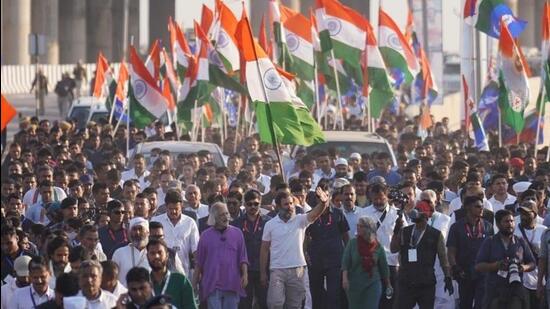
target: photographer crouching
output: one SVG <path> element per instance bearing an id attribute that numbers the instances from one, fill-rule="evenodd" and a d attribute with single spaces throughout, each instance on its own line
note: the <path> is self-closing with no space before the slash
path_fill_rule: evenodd
<path id="1" fill-rule="evenodd" d="M 519 308 L 524 309 L 529 308 L 529 304 L 527 292 L 523 286 L 522 279 L 522 273 L 532 271 L 535 267 L 535 261 L 529 246 L 524 239 L 514 235 L 515 224 L 513 213 L 507 210 L 499 210 L 495 215 L 495 219 L 499 232 L 493 236 L 486 238 L 477 254 L 475 270 L 479 272 L 484 272 L 488 273 L 485 280 L 485 289 L 484 308 L 489 309 Z"/>

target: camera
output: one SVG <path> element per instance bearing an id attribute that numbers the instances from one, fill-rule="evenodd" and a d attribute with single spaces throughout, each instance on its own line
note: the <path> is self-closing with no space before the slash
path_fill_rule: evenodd
<path id="1" fill-rule="evenodd" d="M 508 270 L 508 280 L 510 285 L 517 283 L 521 284 L 521 278 L 519 272 L 519 268 L 520 262 L 518 259 L 514 258 L 509 261 Z"/>

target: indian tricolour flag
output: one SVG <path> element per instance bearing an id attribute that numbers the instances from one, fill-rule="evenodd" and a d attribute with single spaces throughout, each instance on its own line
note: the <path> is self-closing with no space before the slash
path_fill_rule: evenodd
<path id="1" fill-rule="evenodd" d="M 407 41 L 399 28 L 390 16 L 381 9 L 379 10 L 379 43 L 380 51 L 385 62 L 390 71 L 393 78 L 399 86 L 403 82 L 410 84 L 413 80 L 419 70 L 419 66 L 413 50 Z"/>
<path id="2" fill-rule="evenodd" d="M 368 88 L 363 87 L 363 95 L 369 97 L 369 103 L 371 110 L 371 116 L 375 118 L 379 118 L 383 109 L 391 104 L 394 95 L 386 67 L 381 54 L 371 25 L 367 21 L 366 48 L 364 58 L 367 68 L 366 76 L 363 77 L 364 85 L 368 85 Z"/>
<path id="3" fill-rule="evenodd" d="M 321 40 L 326 40 L 326 32 L 328 31 L 335 57 L 344 61 L 354 67 L 359 67 L 361 52 L 364 50 L 366 41 L 366 20 L 358 13 L 352 9 L 334 0 L 317 0 L 317 15 L 318 27 L 321 23 L 323 28 L 319 28 Z M 323 18 L 323 20 L 318 19 Z"/>
<path id="4" fill-rule="evenodd" d="M 189 47 L 185 37 L 179 25 L 170 18 L 169 20 L 168 27 L 170 34 L 170 42 L 172 51 L 173 59 L 177 75 L 181 82 L 184 80 L 187 70 L 190 64 L 189 63 L 192 54 Z"/>
<path id="5" fill-rule="evenodd" d="M 311 30 L 311 24 L 310 20 L 301 14 L 297 14 L 286 19 L 283 24 L 286 39 L 286 43 L 288 50 L 292 56 L 292 67 L 287 70 L 289 70 L 296 73 L 299 78 L 310 81 L 314 79 L 314 54 Z"/>
<path id="6" fill-rule="evenodd" d="M 153 77 L 155 81 L 158 81 L 160 76 L 160 54 L 161 50 L 158 38 L 154 43 L 150 50 L 148 57 L 146 58 L 145 65 L 148 71 Z"/>
<path id="7" fill-rule="evenodd" d="M 311 117 L 307 108 L 296 96 L 289 87 L 288 76 L 283 76 L 279 70 L 275 67 L 263 49 L 253 39 L 248 19 L 245 14 L 239 23 L 236 34 L 244 63 L 245 74 L 249 95 L 255 106 L 257 122 L 261 141 L 268 143 L 275 143 L 307 145 L 323 140 L 322 132 L 312 124 L 309 119 L 300 119 L 300 117 Z"/>
<path id="8" fill-rule="evenodd" d="M 501 34 L 499 43 L 499 47 L 501 56 L 501 72 L 499 80 L 501 84 L 500 90 L 499 102 L 503 119 L 506 124 L 510 125 L 518 134 L 522 131 L 525 124 L 524 111 L 529 101 L 529 87 L 527 73 L 528 68 L 525 60 L 522 56 L 512 36 L 507 28 L 505 23 L 501 23 Z"/>
<path id="9" fill-rule="evenodd" d="M 162 117 L 167 110 L 167 103 L 161 91 L 157 86 L 155 81 L 139 57 L 133 45 L 130 49 L 130 60 L 131 68 L 130 72 L 129 101 L 130 117 L 137 128 L 143 128 L 149 125 L 154 121 Z"/>
<path id="10" fill-rule="evenodd" d="M 229 72 L 238 71 L 240 68 L 240 63 L 239 52 L 234 35 L 238 23 L 237 19 L 231 10 L 223 2 L 219 2 L 219 25 L 214 45 L 228 73 Z"/>

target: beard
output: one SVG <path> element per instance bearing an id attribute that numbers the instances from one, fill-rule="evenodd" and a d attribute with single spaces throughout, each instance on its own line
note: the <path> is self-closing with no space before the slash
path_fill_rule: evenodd
<path id="1" fill-rule="evenodd" d="M 159 271 L 163 270 L 166 266 L 167 268 L 167 260 L 164 261 L 159 263 L 149 263 L 152 270 L 156 272 Z"/>
<path id="2" fill-rule="evenodd" d="M 284 219 L 288 220 L 292 218 L 295 214 L 292 212 L 286 209 L 281 208 L 280 210 L 279 208 L 279 216 Z"/>
<path id="3" fill-rule="evenodd" d="M 134 237 L 131 239 L 133 244 L 137 247 L 144 248 L 147 244 L 149 242 L 149 238 L 147 237 L 142 238 L 136 237 Z"/>
<path id="4" fill-rule="evenodd" d="M 499 231 L 501 232 L 500 233 L 505 236 L 511 236 L 513 233 L 514 232 L 509 230 L 503 229 Z"/>

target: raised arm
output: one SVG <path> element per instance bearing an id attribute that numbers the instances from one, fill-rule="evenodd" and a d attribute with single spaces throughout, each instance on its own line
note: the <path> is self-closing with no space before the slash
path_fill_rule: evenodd
<path id="1" fill-rule="evenodd" d="M 317 206 L 310 211 L 307 215 L 308 222 L 314 222 L 325 210 L 329 204 L 329 197 L 327 193 L 319 187 L 317 187 L 316 192 L 317 197 L 319 201 Z"/>

